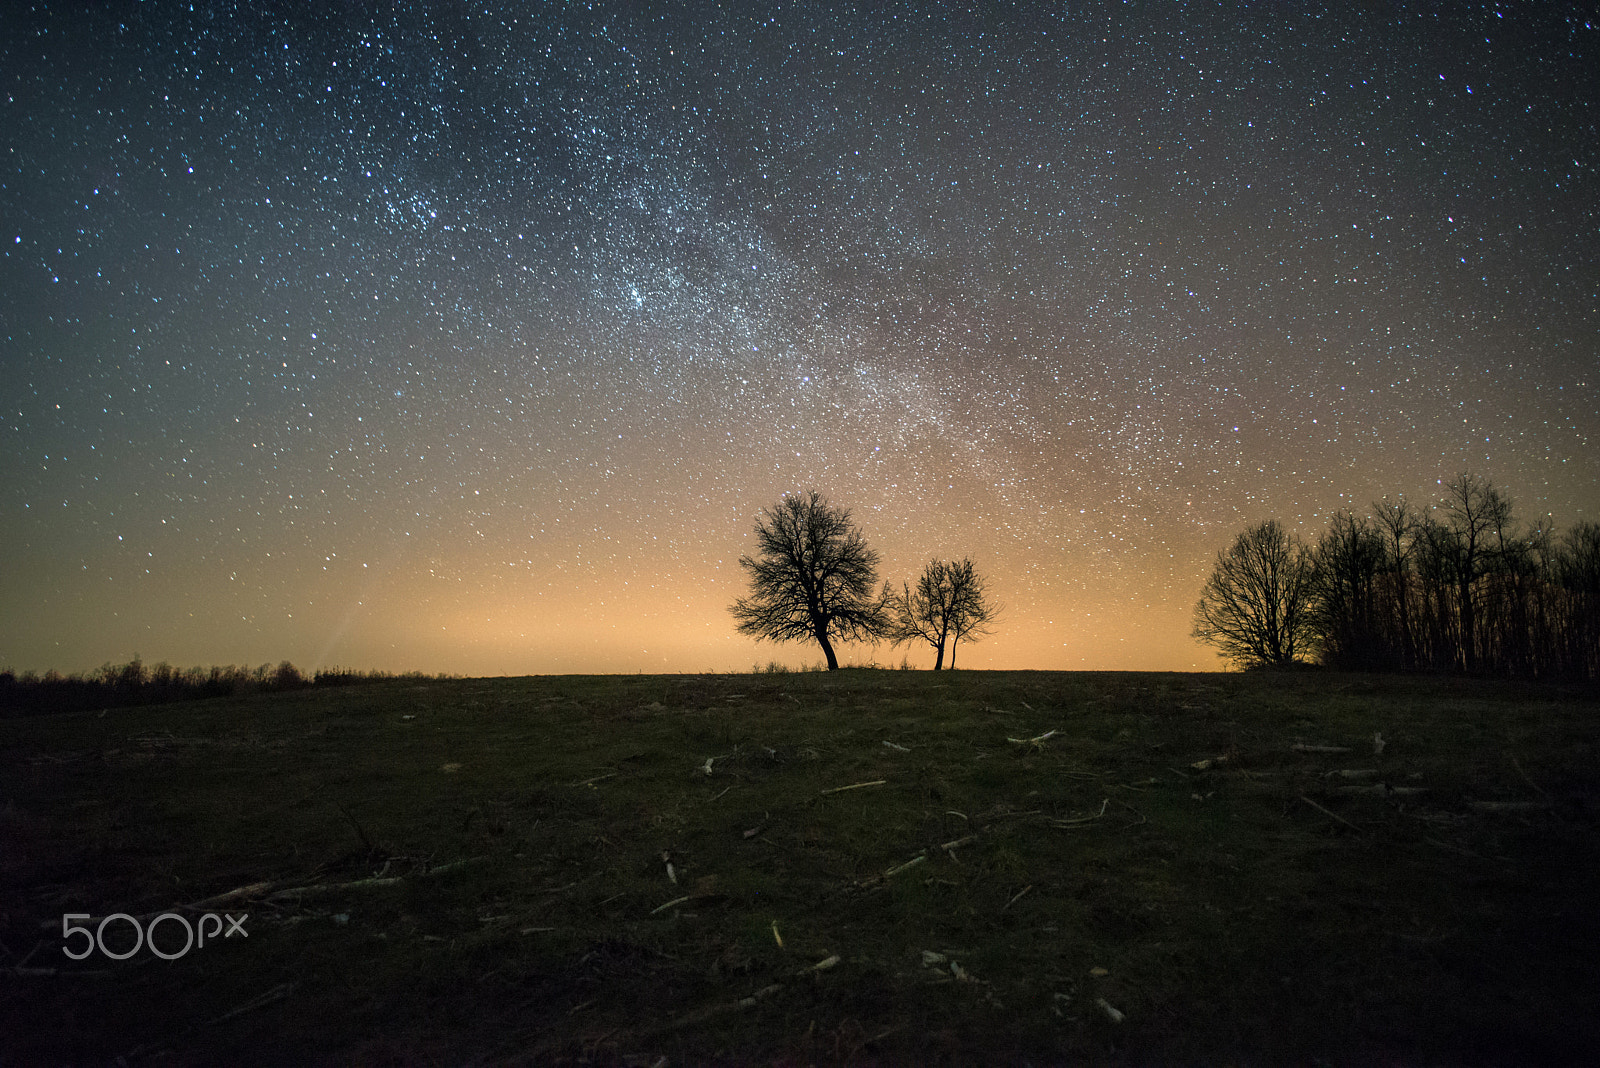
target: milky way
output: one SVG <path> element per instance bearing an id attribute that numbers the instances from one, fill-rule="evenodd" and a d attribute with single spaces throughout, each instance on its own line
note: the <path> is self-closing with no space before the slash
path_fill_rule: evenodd
<path id="1" fill-rule="evenodd" d="M 130 658 L 485 673 L 718 670 L 821 660 L 817 649 L 751 645 L 728 616 L 758 510 L 809 486 L 850 508 L 897 583 L 931 557 L 973 557 L 1007 610 L 993 637 L 961 654 L 965 667 L 1214 668 L 1219 662 L 1189 638 L 1189 614 L 1214 553 L 1247 523 L 1272 515 L 1313 536 L 1333 511 L 1399 493 L 1425 503 L 1459 470 L 1484 474 L 1511 491 L 1521 518 L 1600 519 L 1600 129 L 1600 23 L 1582 3 L 1300 5 L 1281 4 L 692 5 L 155 3 L 34 5 L 0 27 L 3 243 L 0 663 L 75 671 Z M 900 651 L 852 649 L 845 660 L 899 663 Z"/>

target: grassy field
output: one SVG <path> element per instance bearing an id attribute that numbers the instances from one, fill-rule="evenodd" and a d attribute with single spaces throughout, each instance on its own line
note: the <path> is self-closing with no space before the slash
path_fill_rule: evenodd
<path id="1" fill-rule="evenodd" d="M 1486 682 L 1338 676 L 845 671 L 831 673 L 413 681 L 0 722 L 0 1063 L 661 1064 L 1600 1064 L 1600 827 L 1600 698 L 1593 692 Z M 244 930 L 177 957 L 66 958 L 62 914 L 131 914 L 144 924 L 161 912 L 245 915 Z M 165 920 L 155 939 L 172 956 L 183 944 L 181 923 Z M 107 949 L 132 948 L 130 923 L 106 924 Z"/>

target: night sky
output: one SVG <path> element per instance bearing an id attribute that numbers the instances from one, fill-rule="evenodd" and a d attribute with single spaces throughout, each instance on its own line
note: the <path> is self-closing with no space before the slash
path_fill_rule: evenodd
<path id="1" fill-rule="evenodd" d="M 1189 636 L 1191 610 L 1216 552 L 1247 524 L 1271 516 L 1313 536 L 1334 510 L 1388 494 L 1437 501 L 1440 479 L 1470 469 L 1509 489 L 1521 519 L 1600 520 L 1600 17 L 1585 3 L 1292 3 L 846 4 L 184 3 L 11 4 L 0 28 L 0 415 L 0 667 L 77 671 L 131 659 L 493 674 L 747 670 L 753 662 L 819 663 L 816 647 L 758 645 L 736 634 L 730 614 L 759 510 L 810 486 L 851 509 L 892 581 L 911 580 L 930 556 L 973 558 L 1006 610 L 994 636 L 957 653 L 964 667 L 1214 669 L 1221 663 Z"/>

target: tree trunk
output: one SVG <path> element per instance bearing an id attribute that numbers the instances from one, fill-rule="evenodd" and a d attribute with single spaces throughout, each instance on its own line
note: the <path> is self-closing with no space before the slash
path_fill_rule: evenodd
<path id="1" fill-rule="evenodd" d="M 944 654 L 944 644 L 941 642 L 936 645 L 936 661 L 933 670 L 937 671 L 941 670 Z"/>
<path id="2" fill-rule="evenodd" d="M 817 633 L 817 638 L 825 655 L 827 663 L 827 670 L 832 671 L 838 669 L 838 662 L 832 645 L 829 640 L 825 628 Z"/>

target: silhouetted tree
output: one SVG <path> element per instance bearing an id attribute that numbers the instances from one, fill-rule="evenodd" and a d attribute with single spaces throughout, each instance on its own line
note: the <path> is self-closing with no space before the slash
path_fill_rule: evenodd
<path id="1" fill-rule="evenodd" d="M 893 627 L 883 596 L 876 596 L 878 554 L 869 548 L 847 509 L 835 507 L 814 489 L 803 496 L 787 497 L 763 513 L 756 525 L 758 556 L 742 556 L 738 563 L 750 574 L 751 594 L 730 606 L 740 632 L 773 641 L 815 640 L 821 647 L 830 671 L 838 667 L 833 641 L 880 641 L 892 635 Z"/>
<path id="2" fill-rule="evenodd" d="M 1561 589 L 1561 627 L 1564 638 L 1564 673 L 1583 678 L 1600 677 L 1600 524 L 1585 520 L 1568 532 L 1559 547 L 1555 563 L 1556 579 Z"/>
<path id="3" fill-rule="evenodd" d="M 1452 551 L 1459 620 L 1459 640 L 1463 669 L 1469 673 L 1476 671 L 1479 645 L 1478 622 L 1479 580 L 1488 574 L 1495 561 L 1494 553 L 1510 520 L 1512 502 L 1486 479 L 1463 473 L 1448 485 L 1445 509 L 1453 542 L 1447 548 Z"/>
<path id="4" fill-rule="evenodd" d="M 1284 666 L 1297 662 L 1315 641 L 1312 613 L 1316 564 L 1310 551 L 1275 520 L 1268 519 L 1239 534 L 1231 548 L 1220 552 L 1195 610 L 1193 636 L 1211 644 L 1243 667 Z"/>
<path id="5" fill-rule="evenodd" d="M 1329 528 L 1321 537 L 1315 551 L 1315 606 L 1313 614 L 1325 663 L 1344 668 L 1376 669 L 1385 665 L 1389 658 L 1378 623 L 1377 601 L 1379 578 L 1385 563 L 1385 540 L 1369 520 L 1342 510 L 1335 514 Z"/>
<path id="6" fill-rule="evenodd" d="M 894 615 L 893 643 L 898 644 L 924 641 L 936 652 L 935 670 L 941 670 L 947 645 L 954 668 L 956 644 L 961 640 L 973 641 L 986 633 L 998 614 L 999 606 L 989 604 L 985 579 L 977 573 L 970 559 L 963 558 L 960 562 L 932 560 L 927 564 L 915 587 L 903 583 L 901 592 L 895 593 L 886 584 L 884 597 Z"/>
<path id="7" fill-rule="evenodd" d="M 1394 501 L 1375 502 L 1373 506 L 1379 531 L 1383 541 L 1385 575 L 1379 610 L 1383 617 L 1392 660 L 1399 667 L 1409 670 L 1416 666 L 1416 650 L 1412 619 L 1412 562 L 1418 521 L 1415 513 L 1405 498 Z"/>

